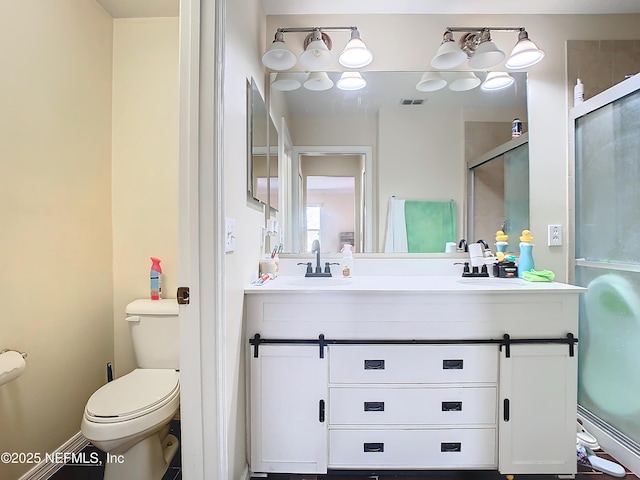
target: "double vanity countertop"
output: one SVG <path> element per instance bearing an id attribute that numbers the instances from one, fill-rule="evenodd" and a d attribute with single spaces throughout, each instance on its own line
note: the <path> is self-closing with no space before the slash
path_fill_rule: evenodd
<path id="1" fill-rule="evenodd" d="M 310 293 L 320 292 L 331 293 L 379 292 L 400 293 L 411 293 L 430 292 L 464 294 L 491 293 L 563 293 L 578 293 L 587 290 L 582 287 L 556 282 L 531 282 L 516 278 L 476 277 L 465 277 L 448 275 L 438 276 L 418 276 L 414 275 L 402 276 L 385 276 L 371 275 L 365 276 L 316 278 L 300 276 L 280 276 L 270 280 L 261 285 L 250 285 L 245 288 L 245 294 L 283 293 L 287 292 Z"/>

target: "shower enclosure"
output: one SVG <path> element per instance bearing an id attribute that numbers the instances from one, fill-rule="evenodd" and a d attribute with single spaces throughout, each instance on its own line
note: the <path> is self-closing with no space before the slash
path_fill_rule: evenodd
<path id="1" fill-rule="evenodd" d="M 582 298 L 580 308 L 578 413 L 588 427 L 593 430 L 602 446 L 619 460 L 637 473 L 640 467 L 640 349 L 640 75 L 636 75 L 572 109 L 575 162 L 575 283 L 589 288 Z"/>

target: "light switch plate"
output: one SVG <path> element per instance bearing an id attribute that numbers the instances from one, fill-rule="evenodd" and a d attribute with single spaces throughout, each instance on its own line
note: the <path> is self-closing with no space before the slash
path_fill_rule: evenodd
<path id="1" fill-rule="evenodd" d="M 236 240 L 235 231 L 235 219 L 226 217 L 225 220 L 225 253 L 232 252 L 235 250 L 235 238 Z"/>
<path id="2" fill-rule="evenodd" d="M 563 238 L 562 225 L 548 225 L 548 246 L 563 246 Z"/>

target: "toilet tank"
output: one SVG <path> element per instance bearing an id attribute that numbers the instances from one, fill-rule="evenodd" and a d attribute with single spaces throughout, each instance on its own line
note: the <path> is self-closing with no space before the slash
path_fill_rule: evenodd
<path id="1" fill-rule="evenodd" d="M 138 368 L 172 369 L 179 370 L 179 338 L 178 305 L 176 299 L 162 299 L 158 300 L 138 299 L 128 304 L 126 308 L 127 318 Z"/>

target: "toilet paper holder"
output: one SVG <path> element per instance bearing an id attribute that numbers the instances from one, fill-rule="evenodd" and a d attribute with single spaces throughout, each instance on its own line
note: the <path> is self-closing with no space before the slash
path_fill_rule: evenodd
<path id="1" fill-rule="evenodd" d="M 0 351 L 0 354 L 2 354 L 15 350 L 9 349 L 4 349 Z M 26 352 L 17 352 L 25 359 L 26 359 L 28 355 Z"/>

